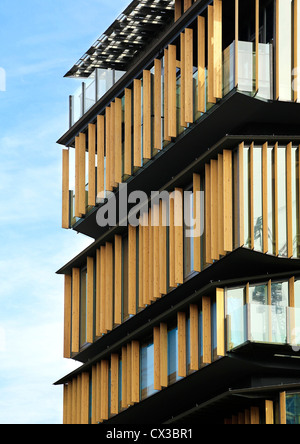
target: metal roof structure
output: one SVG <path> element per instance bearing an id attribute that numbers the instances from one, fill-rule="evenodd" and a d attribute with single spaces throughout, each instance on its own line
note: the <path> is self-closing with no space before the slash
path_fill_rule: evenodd
<path id="1" fill-rule="evenodd" d="M 174 0 L 133 0 L 125 10 L 103 34 L 68 72 L 64 77 L 88 77 L 96 68 L 111 69 L 126 71 L 128 66 L 135 56 L 138 53 L 153 39 L 153 35 L 158 33 L 169 23 L 174 21 Z"/>

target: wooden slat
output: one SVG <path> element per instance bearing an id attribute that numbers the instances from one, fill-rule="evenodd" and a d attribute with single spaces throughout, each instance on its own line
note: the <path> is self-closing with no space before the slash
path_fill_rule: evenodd
<path id="1" fill-rule="evenodd" d="M 169 87 L 168 88 L 169 79 L 168 81 L 169 75 L 169 60 L 168 62 L 169 56 L 168 49 L 165 49 L 164 52 L 164 141 L 171 141 L 171 139 L 169 135 L 169 102 L 168 93 Z"/>
<path id="2" fill-rule="evenodd" d="M 153 296 L 153 285 L 154 269 L 153 256 L 154 258 L 153 245 L 153 236 L 152 215 L 152 208 L 149 208 L 148 222 L 149 226 L 149 269 L 148 273 L 149 277 L 149 304 L 153 301 L 155 300 Z"/>
<path id="3" fill-rule="evenodd" d="M 177 316 L 178 332 L 178 376 L 181 377 L 185 377 L 187 376 L 186 365 L 186 360 L 187 356 L 186 355 L 186 314 L 183 312 L 178 312 Z"/>
<path id="4" fill-rule="evenodd" d="M 175 4 L 174 19 L 175 23 L 181 16 L 182 4 L 182 0 L 175 0 Z"/>
<path id="5" fill-rule="evenodd" d="M 167 324 L 161 322 L 160 327 L 160 383 L 161 387 L 168 387 L 168 335 Z"/>
<path id="6" fill-rule="evenodd" d="M 94 343 L 94 259 L 91 257 L 87 257 L 87 343 Z"/>
<path id="7" fill-rule="evenodd" d="M 115 238 L 114 259 L 114 324 L 119 326 L 122 322 L 122 236 L 116 234 Z"/>
<path id="8" fill-rule="evenodd" d="M 265 402 L 265 409 L 266 421 L 266 425 L 273 425 L 274 423 L 274 408 L 273 401 L 267 400 Z"/>
<path id="9" fill-rule="evenodd" d="M 143 278 L 142 282 L 143 288 L 143 306 L 145 307 L 150 304 L 149 291 L 149 225 L 147 222 L 148 215 L 144 212 L 143 221 L 144 219 L 143 236 L 143 249 L 142 253 L 143 269 Z"/>
<path id="10" fill-rule="evenodd" d="M 205 44 L 206 40 L 205 35 L 206 30 L 205 29 L 205 18 L 201 16 L 198 16 L 198 111 L 204 113 L 205 113 L 206 109 L 206 79 L 205 58 L 206 54 L 205 49 Z"/>
<path id="11" fill-rule="evenodd" d="M 235 0 L 235 87 L 238 87 L 239 81 L 239 69 L 238 65 L 239 61 L 238 52 L 239 32 L 239 0 Z"/>
<path id="12" fill-rule="evenodd" d="M 170 216 L 169 237 L 169 285 L 172 289 L 176 287 L 175 278 L 175 228 L 174 223 L 175 205 L 174 198 L 172 198 L 172 194 L 171 192 L 170 201 Z"/>
<path id="13" fill-rule="evenodd" d="M 128 406 L 132 405 L 134 404 L 132 400 L 132 344 L 131 342 L 127 344 L 127 400 Z"/>
<path id="14" fill-rule="evenodd" d="M 105 299 L 106 297 L 105 318 L 105 329 L 110 332 L 113 328 L 113 245 L 109 242 L 107 242 L 105 247 L 106 249 L 106 276 L 105 278 L 106 290 Z"/>
<path id="15" fill-rule="evenodd" d="M 202 219 L 201 210 L 201 200 L 200 193 L 201 189 L 200 174 L 193 174 L 193 218 L 196 222 L 194 229 L 194 236 L 193 240 L 194 246 L 194 271 L 201 272 L 201 217 Z"/>
<path id="16" fill-rule="evenodd" d="M 101 397 L 100 393 L 101 389 L 101 362 L 98 362 L 96 365 L 96 378 L 95 385 L 96 385 L 95 389 L 96 395 L 96 404 L 95 409 L 96 407 L 95 418 L 97 423 L 100 422 L 101 416 Z"/>
<path id="17" fill-rule="evenodd" d="M 65 359 L 71 358 L 71 322 L 72 316 L 71 318 L 72 302 L 72 289 L 71 291 L 72 283 L 72 277 L 66 274 L 64 277 L 64 351 L 63 355 Z"/>
<path id="18" fill-rule="evenodd" d="M 153 230 L 153 298 L 151 299 L 155 300 L 160 298 L 160 248 L 159 225 L 159 204 L 153 204 L 152 208 Z"/>
<path id="19" fill-rule="evenodd" d="M 134 98 L 134 119 L 133 117 L 134 123 L 134 167 L 139 169 L 142 165 L 142 150 L 141 143 L 142 145 L 141 120 L 141 79 L 134 79 L 134 86 L 133 90 Z"/>
<path id="20" fill-rule="evenodd" d="M 154 59 L 154 67 L 155 71 L 154 76 L 154 150 L 161 150 L 162 146 L 162 125 L 161 112 L 162 104 L 161 106 L 162 96 L 162 63 L 160 59 Z"/>
<path id="21" fill-rule="evenodd" d="M 225 219 L 226 209 L 225 204 L 226 204 L 225 200 L 227 197 L 226 193 L 224 189 L 224 176 L 223 172 L 224 168 L 223 161 L 223 154 L 218 154 L 217 167 L 218 173 L 218 191 L 217 195 L 218 211 L 218 216 L 219 214 L 218 221 L 218 254 L 223 257 L 226 253 L 224 248 L 225 242 L 225 238 L 224 234 L 225 230 Z"/>
<path id="22" fill-rule="evenodd" d="M 95 278 L 96 291 L 95 316 L 95 335 L 98 339 L 101 335 L 100 328 L 101 306 L 101 301 L 100 297 L 101 293 L 101 289 L 100 274 L 101 276 L 100 265 L 101 261 L 100 254 L 100 249 L 96 249 L 96 257 L 95 274 L 96 280 Z"/>
<path id="23" fill-rule="evenodd" d="M 104 198 L 105 185 L 104 181 L 105 177 L 104 156 L 105 158 L 105 120 L 104 115 L 98 115 L 97 118 L 97 196 L 99 199 Z"/>
<path id="24" fill-rule="evenodd" d="M 290 259 L 293 255 L 293 225 L 292 202 L 292 143 L 288 143 L 286 150 L 286 185 L 287 219 L 287 255 Z"/>
<path id="25" fill-rule="evenodd" d="M 100 416 L 100 420 L 103 421 L 108 420 L 108 416 L 109 412 L 108 407 L 108 399 L 109 377 L 109 362 L 106 360 L 102 360 L 101 363 L 101 382 L 100 393 L 101 401 Z"/>
<path id="26" fill-rule="evenodd" d="M 250 417 L 251 425 L 258 425 L 260 424 L 259 413 L 259 408 L 257 407 L 251 407 L 250 412 Z"/>
<path id="27" fill-rule="evenodd" d="M 69 425 L 68 422 L 68 385 L 66 384 L 64 384 L 63 389 L 63 425 Z"/>
<path id="28" fill-rule="evenodd" d="M 262 148 L 262 195 L 263 203 L 262 201 L 263 221 L 263 252 L 266 253 L 268 252 L 268 167 L 267 162 L 268 160 L 267 155 L 268 147 L 268 143 L 265 143 Z"/>
<path id="29" fill-rule="evenodd" d="M 113 190 L 116 186 L 117 188 L 116 175 L 115 154 L 115 143 L 116 139 L 115 128 L 115 118 L 116 106 L 115 102 L 112 102 L 110 106 L 111 106 L 111 110 L 110 129 L 110 153 L 111 157 L 110 168 L 110 181 L 111 187 Z"/>
<path id="30" fill-rule="evenodd" d="M 88 425 L 89 423 L 89 373 L 85 372 L 83 374 L 82 372 L 81 387 L 81 424 L 84 425 Z"/>
<path id="31" fill-rule="evenodd" d="M 295 277 L 291 277 L 289 280 L 289 307 L 291 307 L 295 308 Z"/>
<path id="32" fill-rule="evenodd" d="M 97 392 L 97 367 L 98 366 L 94 365 L 92 367 L 92 382 L 91 380 L 92 386 L 92 390 L 91 397 L 92 401 L 91 402 L 91 423 L 92 425 L 96 425 L 97 424 L 96 413 Z"/>
<path id="33" fill-rule="evenodd" d="M 130 315 L 136 315 L 136 277 L 137 279 L 136 272 L 136 227 L 129 225 L 128 228 L 128 310 Z"/>
<path id="34" fill-rule="evenodd" d="M 224 289 L 216 289 L 216 297 L 217 319 L 217 356 L 225 356 L 225 298 Z"/>
<path id="35" fill-rule="evenodd" d="M 85 189 L 86 181 L 86 163 L 85 159 L 86 153 L 86 135 L 82 133 L 80 133 L 79 138 L 79 211 L 83 216 L 86 212 L 86 193 Z"/>
<path id="36" fill-rule="evenodd" d="M 233 182 L 232 173 L 232 150 L 223 150 L 223 194 L 224 228 L 224 251 L 231 252 L 233 248 L 233 191 L 232 186 Z"/>
<path id="37" fill-rule="evenodd" d="M 185 42 L 185 32 L 180 33 L 180 51 L 181 65 L 180 69 L 181 69 L 180 75 L 181 81 L 181 85 L 180 106 L 180 125 L 183 127 L 187 127 L 187 124 L 185 118 L 185 112 L 186 102 L 185 95 L 186 87 L 185 89 L 186 79 L 186 75 L 185 77 L 186 69 L 186 64 L 185 49 L 186 51 Z"/>
<path id="38" fill-rule="evenodd" d="M 115 101 L 115 144 L 114 148 L 115 148 L 114 152 L 115 168 L 115 181 L 117 185 L 122 183 L 122 101 L 120 98 L 116 98 Z"/>
<path id="39" fill-rule="evenodd" d="M 96 202 L 96 124 L 88 124 L 88 164 L 89 162 L 88 169 L 88 206 L 95 206 Z"/>
<path id="40" fill-rule="evenodd" d="M 222 46 L 222 0 L 214 0 L 213 6 L 214 10 L 214 33 L 213 40 L 214 62 L 214 97 L 221 99 L 223 96 L 223 66 L 222 59 L 223 55 Z"/>
<path id="41" fill-rule="evenodd" d="M 63 148 L 62 153 L 62 228 L 65 229 L 69 229 L 70 206 L 69 195 L 69 150 Z"/>
<path id="42" fill-rule="evenodd" d="M 184 12 L 186 12 L 192 5 L 192 0 L 184 0 Z"/>
<path id="43" fill-rule="evenodd" d="M 138 309 L 143 308 L 145 307 L 144 302 L 144 252 L 144 228 L 142 224 L 140 224 L 138 234 L 138 247 L 139 245 L 138 254 L 138 289 L 139 287 L 138 294 Z M 143 219 L 143 215 L 141 215 L 141 219 Z M 145 275 L 146 273 L 146 268 L 145 270 Z"/>
<path id="44" fill-rule="evenodd" d="M 76 405 L 77 403 L 76 410 L 76 422 L 77 424 L 81 424 L 82 417 L 81 419 L 82 404 L 81 402 L 82 396 L 82 374 L 81 374 L 77 376 L 77 383 L 76 381 L 77 387 L 77 394 Z"/>
<path id="45" fill-rule="evenodd" d="M 190 370 L 193 371 L 198 371 L 199 369 L 199 313 L 198 306 L 194 304 L 191 304 L 190 307 Z"/>
<path id="46" fill-rule="evenodd" d="M 100 251 L 100 327 L 99 325 L 100 330 L 100 334 L 104 334 L 107 332 L 105 319 L 106 317 L 106 248 L 105 246 L 101 246 Z"/>
<path id="47" fill-rule="evenodd" d="M 131 89 L 125 88 L 125 110 L 124 114 L 125 122 L 125 128 L 124 149 L 124 175 L 125 179 L 132 175 L 132 170 L 132 93 Z"/>
<path id="48" fill-rule="evenodd" d="M 206 364 L 210 364 L 212 361 L 212 349 L 211 326 L 211 302 L 210 297 L 203 296 L 202 301 L 202 305 L 203 323 L 202 327 L 203 347 L 203 363 Z"/>
<path id="49" fill-rule="evenodd" d="M 286 392 L 282 392 L 280 393 L 279 404 L 280 424 L 282 425 L 286 425 L 287 422 L 286 417 Z"/>
<path id="50" fill-rule="evenodd" d="M 185 65 L 185 76 L 184 83 L 185 95 L 184 93 L 185 101 L 185 119 L 184 119 L 186 123 L 193 123 L 194 119 L 193 104 L 193 29 L 186 28 L 185 31 L 184 45 L 185 47 L 184 53 Z"/>
<path id="51" fill-rule="evenodd" d="M 238 217 L 239 223 L 239 245 L 244 247 L 245 241 L 245 222 L 244 217 L 245 219 L 244 206 L 244 143 L 240 143 L 238 150 L 238 191 L 239 189 L 238 195 L 238 199 L 239 205 L 238 203 L 239 211 Z"/>
<path id="52" fill-rule="evenodd" d="M 177 121 L 176 98 L 176 45 L 169 45 L 168 48 L 168 136 L 174 139 L 177 135 Z"/>
<path id="53" fill-rule="evenodd" d="M 74 267 L 72 270 L 72 347 L 71 349 L 72 353 L 79 353 L 79 315 L 80 305 L 79 307 L 80 301 L 80 269 Z"/>
<path id="54" fill-rule="evenodd" d="M 111 357 L 111 414 L 118 414 L 119 412 L 119 358 L 118 354 L 112 354 Z"/>
<path id="55" fill-rule="evenodd" d="M 111 139 L 110 135 L 111 131 L 111 106 L 107 106 L 105 110 L 105 142 L 106 164 L 106 191 L 112 191 L 111 180 L 111 165 L 112 159 L 111 150 L 112 152 L 111 143 Z"/>
<path id="56" fill-rule="evenodd" d="M 153 333 L 154 353 L 154 390 L 161 390 L 160 366 L 160 328 L 161 327 L 157 326 L 153 328 Z"/>
<path id="57" fill-rule="evenodd" d="M 208 264 L 212 263 L 211 248 L 211 171 L 210 164 L 206 164 L 205 167 L 205 255 L 206 263 Z"/>
<path id="58" fill-rule="evenodd" d="M 74 214 L 75 212 L 75 217 L 81 217 L 81 215 L 79 211 L 79 136 L 76 136 L 75 139 L 75 209 Z"/>
<path id="59" fill-rule="evenodd" d="M 138 403 L 140 400 L 140 346 L 138 341 L 132 341 L 131 346 L 131 372 L 132 380 L 131 391 L 132 389 L 131 399 L 133 403 Z"/>
<path id="60" fill-rule="evenodd" d="M 77 406 L 78 388 L 78 382 L 77 378 L 73 378 L 72 383 L 72 424 L 75 424 L 76 426 L 77 420 Z"/>
<path id="61" fill-rule="evenodd" d="M 175 188 L 174 212 L 175 238 L 175 284 L 183 284 L 183 224 L 183 190 L 179 188 Z"/>
<path id="62" fill-rule="evenodd" d="M 151 72 L 148 70 L 144 70 L 143 73 L 143 159 L 147 160 L 151 159 L 152 155 L 151 148 Z"/>
<path id="63" fill-rule="evenodd" d="M 159 207 L 159 243 L 160 247 L 159 262 L 159 290 L 161 295 L 166 295 L 168 291 L 167 284 L 167 234 L 166 219 L 166 215 L 167 209 L 165 200 L 160 200 Z"/>
<path id="64" fill-rule="evenodd" d="M 208 8 L 208 74 L 207 82 L 208 86 L 207 88 L 208 100 L 209 103 L 215 103 L 216 99 L 214 95 L 214 39 L 214 9 L 212 5 L 209 5 Z"/>
<path id="65" fill-rule="evenodd" d="M 122 408 L 126 408 L 128 407 L 127 392 L 127 347 L 125 346 L 123 347 L 122 348 L 122 395 L 121 406 Z"/>
<path id="66" fill-rule="evenodd" d="M 210 186 L 211 196 L 211 253 L 211 257 L 214 261 L 219 259 L 218 244 L 218 216 L 219 218 L 218 211 L 218 164 L 217 160 L 213 159 L 212 158 L 210 166 L 211 176 L 210 174 L 211 180 Z"/>

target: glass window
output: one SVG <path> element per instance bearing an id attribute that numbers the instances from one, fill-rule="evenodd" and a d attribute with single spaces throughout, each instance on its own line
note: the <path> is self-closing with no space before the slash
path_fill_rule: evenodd
<path id="1" fill-rule="evenodd" d="M 254 197 L 253 201 L 254 221 L 254 248 L 259 251 L 263 251 L 263 224 L 262 201 L 262 148 L 255 146 L 253 150 L 253 193 Z"/>
<path id="2" fill-rule="evenodd" d="M 300 423 L 300 393 L 287 393 L 286 396 L 286 415 L 287 425 L 299 425 Z"/>
<path id="3" fill-rule="evenodd" d="M 176 382 L 178 378 L 178 331 L 177 327 L 175 327 L 168 331 L 168 379 L 169 385 L 170 385 Z"/>
<path id="4" fill-rule="evenodd" d="M 190 319 L 188 316 L 186 324 L 186 348 L 187 366 L 187 374 L 190 374 L 191 353 L 190 352 Z"/>
<path id="5" fill-rule="evenodd" d="M 240 288 L 235 288 L 227 289 L 226 294 L 226 316 L 227 338 L 227 349 L 230 350 L 245 342 L 246 338 L 245 310 L 244 307 L 244 287 Z"/>
<path id="6" fill-rule="evenodd" d="M 274 151 L 273 147 L 268 147 L 267 154 L 267 165 L 268 195 L 268 254 L 275 254 L 275 232 L 274 228 L 275 224 L 274 203 L 274 176 L 273 172 L 274 160 Z"/>
<path id="7" fill-rule="evenodd" d="M 142 400 L 150 396 L 156 392 L 154 389 L 154 345 L 152 340 L 147 343 L 141 346 L 141 398 Z"/>
<path id="8" fill-rule="evenodd" d="M 278 47 L 279 55 L 279 59 L 278 63 L 279 71 L 279 100 L 286 101 L 290 101 L 292 98 L 292 0 L 280 0 L 278 5 L 279 11 L 278 23 L 279 29 L 279 49 Z"/>
<path id="9" fill-rule="evenodd" d="M 184 210 L 184 277 L 188 277 L 194 270 L 194 239 L 193 234 L 194 230 L 193 223 L 194 216 L 193 211 L 194 207 L 193 202 L 194 193 L 190 190 L 185 192 L 184 205 L 185 205 Z"/>
<path id="10" fill-rule="evenodd" d="M 292 172 L 291 170 L 292 178 L 292 222 L 293 244 L 293 257 L 298 257 L 298 237 L 299 235 L 298 230 L 299 224 L 298 226 L 299 220 L 298 216 L 299 212 L 299 208 L 298 201 L 299 201 L 298 194 L 297 179 L 298 173 L 297 173 L 299 165 L 298 166 L 299 158 L 299 151 L 297 147 L 292 147 Z"/>
<path id="11" fill-rule="evenodd" d="M 295 281 L 294 290 L 295 304 L 295 308 L 300 309 L 300 280 L 297 280 Z"/>
<path id="12" fill-rule="evenodd" d="M 247 248 L 251 248 L 251 239 L 250 218 L 250 173 L 249 168 L 250 170 L 250 164 L 249 160 L 250 152 L 249 146 L 244 148 L 244 154 L 243 158 L 244 164 L 244 206 L 244 243 Z"/>
<path id="13" fill-rule="evenodd" d="M 81 270 L 80 277 L 80 346 L 82 346 L 86 343 L 87 337 L 87 268 L 85 268 Z"/>
<path id="14" fill-rule="evenodd" d="M 279 256 L 287 256 L 287 213 L 286 190 L 286 147 L 280 146 L 278 149 L 278 232 L 279 252 Z"/>

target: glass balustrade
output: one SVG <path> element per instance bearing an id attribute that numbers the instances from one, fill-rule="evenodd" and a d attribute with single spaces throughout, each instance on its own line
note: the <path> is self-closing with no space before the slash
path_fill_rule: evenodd
<path id="1" fill-rule="evenodd" d="M 236 299 L 228 308 L 226 318 L 227 340 L 227 350 L 230 351 L 242 345 L 248 341 L 258 343 L 286 345 L 287 344 L 296 351 L 300 351 L 300 309 L 278 305 L 266 305 L 258 303 L 245 304 L 241 306 Z"/>

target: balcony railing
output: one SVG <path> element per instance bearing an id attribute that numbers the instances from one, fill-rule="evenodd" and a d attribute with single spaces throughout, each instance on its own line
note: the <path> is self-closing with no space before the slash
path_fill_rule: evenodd
<path id="1" fill-rule="evenodd" d="M 71 128 L 106 92 L 124 75 L 123 71 L 100 69 L 96 69 L 90 77 L 81 83 L 81 84 L 74 94 L 69 97 L 69 123 Z"/>
<path id="2" fill-rule="evenodd" d="M 276 305 L 253 304 L 247 304 L 236 309 L 226 316 L 227 344 L 227 351 L 231 351 L 249 341 L 259 343 L 285 345 L 289 345 L 297 351 L 300 349 L 300 308 L 287 307 Z"/>

